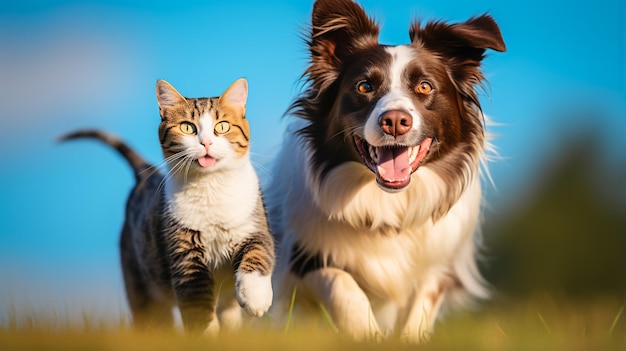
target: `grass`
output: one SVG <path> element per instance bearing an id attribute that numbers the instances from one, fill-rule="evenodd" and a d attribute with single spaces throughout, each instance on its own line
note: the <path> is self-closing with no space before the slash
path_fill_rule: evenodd
<path id="1" fill-rule="evenodd" d="M 214 340 L 203 337 L 191 337 L 175 331 L 162 332 L 135 332 L 122 317 L 119 322 L 99 321 L 97 316 L 84 314 L 71 321 L 55 320 L 54 313 L 44 314 L 20 315 L 20 311 L 11 311 L 8 318 L 0 323 L 0 350 L 134 350 L 138 349 L 161 350 L 179 349 L 190 350 L 205 350 L 209 348 L 223 350 L 348 350 L 352 349 L 367 350 L 407 349 L 420 350 L 619 350 L 626 349 L 626 324 L 623 298 L 597 298 L 585 302 L 543 297 L 521 302 L 494 302 L 474 312 L 458 312 L 445 318 L 437 325 L 434 336 L 428 343 L 421 345 L 408 345 L 394 339 L 380 342 L 354 342 L 334 332 L 322 314 L 316 319 L 304 320 L 295 315 L 284 328 L 271 328 L 265 323 L 257 323 L 236 333 L 224 333 Z"/>

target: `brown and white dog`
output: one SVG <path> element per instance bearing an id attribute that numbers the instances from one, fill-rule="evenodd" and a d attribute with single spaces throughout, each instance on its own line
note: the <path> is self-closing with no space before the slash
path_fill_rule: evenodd
<path id="1" fill-rule="evenodd" d="M 270 221 L 278 242 L 278 266 L 275 278 L 277 294 L 274 309 L 283 312 L 297 286 L 297 302 L 314 302 L 309 306 L 323 305 L 338 328 L 356 338 L 394 334 L 415 342 L 429 336 L 442 303 L 465 301 L 467 297 L 486 297 L 487 293 L 475 263 L 476 237 L 481 205 L 480 164 L 484 161 L 487 145 L 483 116 L 476 90 L 483 80 L 480 65 L 486 50 L 506 51 L 498 26 L 490 16 L 482 15 L 458 24 L 447 24 L 442 22 L 414 23 L 409 30 L 411 44 L 391 46 L 378 44 L 379 28 L 360 6 L 349 0 L 317 0 L 314 6 L 310 36 L 307 41 L 312 59 L 305 73 L 308 86 L 292 106 L 291 113 L 298 117 L 287 129 L 286 139 L 278 157 L 273 180 L 267 190 Z"/>

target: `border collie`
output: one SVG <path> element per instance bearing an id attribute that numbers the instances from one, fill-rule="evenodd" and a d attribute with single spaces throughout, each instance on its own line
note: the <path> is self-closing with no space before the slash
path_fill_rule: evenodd
<path id="1" fill-rule="evenodd" d="M 481 205 L 480 164 L 485 160 L 488 147 L 483 115 L 476 90 L 484 79 L 480 66 L 486 49 L 505 52 L 505 46 L 498 26 L 490 16 L 482 15 L 457 24 L 440 22 L 412 23 L 409 32 L 411 44 L 395 46 L 378 44 L 379 26 L 352 0 L 317 0 L 314 5 L 309 37 L 310 63 L 303 76 L 307 83 L 304 91 L 291 107 L 290 113 L 297 117 L 287 128 L 287 135 L 277 161 L 274 178 L 268 189 L 269 218 L 277 240 L 279 261 L 275 279 L 277 295 L 274 305 L 275 314 L 285 313 L 295 288 L 297 305 L 325 309 L 338 329 L 357 339 L 396 335 L 413 342 L 424 340 L 431 332 L 441 306 L 450 302 L 467 302 L 469 298 L 484 298 L 488 295 L 475 261 L 478 243 L 477 234 Z"/>

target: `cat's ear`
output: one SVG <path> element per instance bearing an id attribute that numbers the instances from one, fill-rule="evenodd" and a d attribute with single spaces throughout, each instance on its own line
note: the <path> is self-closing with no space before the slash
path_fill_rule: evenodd
<path id="1" fill-rule="evenodd" d="M 185 103 L 186 101 L 184 97 L 170 84 L 164 80 L 158 80 L 156 86 L 156 93 L 159 106 L 161 109 L 165 109 L 173 107 L 181 103 Z"/>
<path id="2" fill-rule="evenodd" d="M 248 88 L 247 79 L 241 78 L 236 81 L 220 96 L 219 100 L 220 104 L 223 104 L 229 106 L 239 112 L 244 116 L 245 116 L 246 103 L 248 94 Z"/>

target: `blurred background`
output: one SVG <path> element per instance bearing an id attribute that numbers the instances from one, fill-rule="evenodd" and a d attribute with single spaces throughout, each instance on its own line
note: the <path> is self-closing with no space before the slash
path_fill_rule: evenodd
<path id="1" fill-rule="evenodd" d="M 0 3 L 0 285 L 0 323 L 20 311 L 52 311 L 58 316 L 86 312 L 118 319 L 127 313 L 118 257 L 118 236 L 122 225 L 125 200 L 133 184 L 132 172 L 117 154 L 95 142 L 86 141 L 58 144 L 55 137 L 78 128 L 98 128 L 118 134 L 150 161 L 160 162 L 161 154 L 156 131 L 159 121 L 155 90 L 156 79 L 167 79 L 186 97 L 217 96 L 237 78 L 246 77 L 249 82 L 248 116 L 252 130 L 252 158 L 262 179 L 268 180 L 271 161 L 278 149 L 287 120 L 280 117 L 303 86 L 299 79 L 307 63 L 307 52 L 301 37 L 310 17 L 312 1 L 139 1 L 5 0 Z M 485 235 L 487 243 L 483 271 L 496 288 L 497 296 L 515 300 L 539 294 L 579 299 L 597 299 L 626 296 L 626 169 L 625 6 L 623 1 L 531 1 L 510 3 L 499 1 L 399 1 L 361 0 L 361 4 L 382 23 L 381 44 L 407 44 L 411 19 L 442 19 L 456 23 L 487 11 L 499 22 L 508 52 L 488 54 L 483 67 L 489 82 L 481 98 L 483 109 L 497 123 L 490 128 L 501 158 L 489 166 L 494 185 L 486 183 Z"/>

